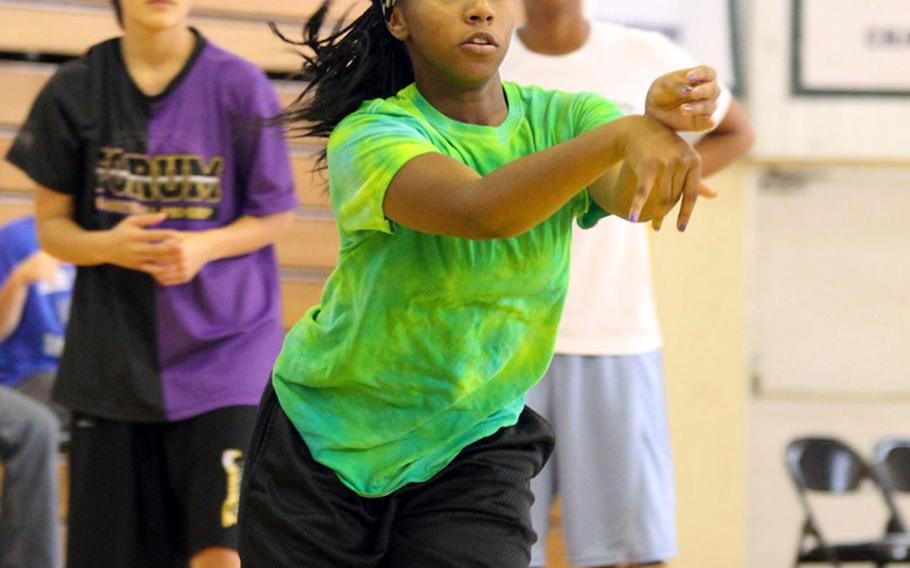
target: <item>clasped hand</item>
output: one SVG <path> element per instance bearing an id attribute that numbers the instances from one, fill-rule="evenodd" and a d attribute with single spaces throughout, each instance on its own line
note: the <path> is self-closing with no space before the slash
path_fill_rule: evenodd
<path id="1" fill-rule="evenodd" d="M 161 213 L 131 215 L 125 218 L 107 233 L 108 257 L 110 262 L 123 267 L 148 273 L 160 284 L 168 286 L 186 283 L 192 280 L 199 271 L 208 261 L 205 233 L 152 228 L 165 220 L 167 215 Z"/>

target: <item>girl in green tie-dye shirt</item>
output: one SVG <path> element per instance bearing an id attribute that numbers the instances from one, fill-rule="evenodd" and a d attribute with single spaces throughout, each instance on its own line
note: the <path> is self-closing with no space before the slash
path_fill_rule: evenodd
<path id="1" fill-rule="evenodd" d="M 571 223 L 590 226 L 607 213 L 657 222 L 682 198 L 678 227 L 684 230 L 700 186 L 698 155 L 666 126 L 646 116 L 623 117 L 614 105 L 594 95 L 554 92 L 500 81 L 498 68 L 511 39 L 517 0 L 376 0 L 354 23 L 326 38 L 319 37 L 328 3 L 307 23 L 305 45 L 311 51 L 303 70 L 310 85 L 286 116 L 306 135 L 327 136 L 329 190 L 341 238 L 340 261 L 325 285 L 320 305 L 310 309 L 288 335 L 263 401 L 246 468 L 241 509 L 241 555 L 246 567 L 527 567 L 531 542 L 529 481 L 544 464 L 554 441 L 548 425 L 524 405 L 524 393 L 543 375 L 550 361 L 567 284 Z M 674 127 L 700 125 L 713 109 L 717 89 L 711 69 L 700 68 L 662 78 L 655 84 L 653 113 Z"/>

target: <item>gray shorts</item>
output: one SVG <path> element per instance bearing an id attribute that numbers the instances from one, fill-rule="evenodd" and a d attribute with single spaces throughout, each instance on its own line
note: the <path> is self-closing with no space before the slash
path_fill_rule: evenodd
<path id="1" fill-rule="evenodd" d="M 645 354 L 628 356 L 596 356 L 556 355 L 547 374 L 527 395 L 527 404 L 550 421 L 556 434 L 556 448 L 547 465 L 531 484 L 536 500 L 532 508 L 532 523 L 540 538 L 532 550 L 532 566 L 543 566 L 545 562 L 544 547 L 553 495 L 558 492 L 562 499 L 562 526 L 568 559 L 575 566 L 590 566 L 642 563 L 665 560 L 676 554 L 674 481 L 666 415 L 661 350 Z"/>

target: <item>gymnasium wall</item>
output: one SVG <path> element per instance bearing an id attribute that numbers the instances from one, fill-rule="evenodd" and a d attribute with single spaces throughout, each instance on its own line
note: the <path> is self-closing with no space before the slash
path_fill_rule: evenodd
<path id="1" fill-rule="evenodd" d="M 783 465 L 785 445 L 796 436 L 831 435 L 843 439 L 868 459 L 877 440 L 892 434 L 910 438 L 910 384 L 906 370 L 910 359 L 910 254 L 906 212 L 910 206 L 910 69 L 910 3 L 903 0 L 764 0 L 750 3 L 748 11 L 748 100 L 759 138 L 747 184 L 751 202 L 747 226 L 747 355 L 749 363 L 747 494 L 747 552 L 750 568 L 789 567 L 795 554 L 802 513 Z M 870 489 L 844 500 L 815 499 L 828 538 L 854 540 L 880 536 L 886 519 L 882 503 Z"/>
<path id="2" fill-rule="evenodd" d="M 677 480 L 677 512 L 680 555 L 669 564 L 673 568 L 729 568 L 745 566 L 745 519 L 746 403 L 747 399 L 745 313 L 745 246 L 749 199 L 746 181 L 751 166 L 742 162 L 707 180 L 721 194 L 714 201 L 700 200 L 686 233 L 681 235 L 669 223 L 654 239 L 654 269 L 655 291 L 664 340 L 669 421 Z"/>

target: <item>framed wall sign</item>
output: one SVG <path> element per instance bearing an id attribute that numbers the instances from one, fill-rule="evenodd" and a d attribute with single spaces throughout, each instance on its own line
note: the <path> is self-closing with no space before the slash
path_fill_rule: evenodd
<path id="1" fill-rule="evenodd" d="M 910 0 L 792 0 L 791 35 L 791 90 L 796 95 L 902 97 L 910 97 Z"/>
<path id="2" fill-rule="evenodd" d="M 751 155 L 766 161 L 791 161 L 881 163 L 905 163 L 910 160 L 910 59 L 910 40 L 901 29 L 910 28 L 910 0 L 758 0 L 748 2 L 746 24 L 747 48 L 745 52 L 748 89 L 747 108 L 758 136 Z"/>

